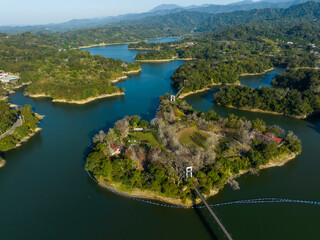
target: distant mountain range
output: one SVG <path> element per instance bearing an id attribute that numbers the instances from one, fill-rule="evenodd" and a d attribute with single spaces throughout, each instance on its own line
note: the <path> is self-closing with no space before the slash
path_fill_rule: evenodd
<path id="1" fill-rule="evenodd" d="M 0 26 L 0 32 L 4 33 L 13 34 L 25 32 L 39 33 L 40 32 L 64 32 L 72 30 L 99 27 L 110 24 L 123 24 L 135 22 L 148 17 L 165 16 L 163 15 L 188 11 L 212 14 L 224 13 L 236 11 L 269 8 L 287 8 L 300 3 L 308 2 L 308 0 L 265 0 L 257 2 L 249 0 L 225 5 L 215 5 L 209 4 L 198 6 L 192 5 L 194 6 L 183 7 L 173 4 L 163 4 L 147 12 L 143 13 L 119 15 L 120 16 L 88 19 L 75 19 L 64 23 L 54 24 L 15 27 L 9 26 Z M 316 2 L 320 2 L 320 0 L 315 0 Z"/>

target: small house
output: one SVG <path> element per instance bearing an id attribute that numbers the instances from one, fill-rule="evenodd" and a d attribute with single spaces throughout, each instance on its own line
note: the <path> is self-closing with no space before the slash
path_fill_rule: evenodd
<path id="1" fill-rule="evenodd" d="M 277 138 L 272 136 L 268 134 L 263 135 L 266 137 L 264 138 L 266 138 L 277 143 L 279 145 L 281 145 L 282 141 L 282 139 L 281 138 Z"/>
<path id="2" fill-rule="evenodd" d="M 133 130 L 136 132 L 141 132 L 145 129 L 141 128 L 134 128 Z"/>
<path id="3" fill-rule="evenodd" d="M 120 154 L 121 152 L 119 148 L 113 145 L 112 145 L 109 147 L 110 149 L 111 156 L 114 156 Z"/>

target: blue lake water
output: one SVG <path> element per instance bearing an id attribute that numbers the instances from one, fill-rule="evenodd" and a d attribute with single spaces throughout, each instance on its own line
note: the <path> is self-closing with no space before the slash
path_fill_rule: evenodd
<path id="1" fill-rule="evenodd" d="M 0 199 L 1 209 L 0 224 L 1 228 L 0 235 L 1 240 L 75 239 L 79 240 L 96 239 L 207 239 L 224 239 L 224 236 L 206 210 L 190 210 L 168 209 L 141 203 L 115 195 L 97 186 L 87 175 L 83 168 L 83 161 L 88 147 L 94 134 L 101 129 L 106 130 L 114 125 L 115 121 L 127 115 L 139 115 L 148 120 L 154 117 L 159 102 L 158 97 L 172 91 L 170 77 L 176 68 L 182 65 L 182 60 L 166 63 L 142 63 L 142 73 L 132 76 L 117 85 L 126 89 L 126 95 L 100 100 L 81 106 L 58 103 L 53 103 L 48 99 L 33 99 L 23 96 L 22 89 L 10 97 L 10 102 L 21 105 L 30 104 L 36 112 L 47 116 L 41 123 L 43 131 L 21 147 L 4 154 L 8 164 L 0 171 Z M 208 201 L 212 203 L 262 197 L 283 197 L 310 200 L 320 200 L 320 176 L 318 172 L 320 165 L 320 120 L 318 116 L 308 120 L 298 120 L 286 117 L 228 109 L 214 105 L 213 90 L 187 97 L 186 101 L 196 109 L 205 111 L 212 108 L 222 116 L 232 113 L 252 119 L 259 117 L 269 124 L 276 124 L 286 129 L 293 129 L 303 141 L 303 154 L 283 167 L 264 170 L 258 175 L 247 175 L 239 178 L 241 190 L 234 191 L 228 186 L 219 194 Z M 319 239 L 320 207 L 294 204 L 267 204 L 263 205 L 245 205 L 217 207 L 217 212 L 235 239 Z M 137 52 L 128 50 L 126 45 L 112 46 L 88 49 L 91 53 L 131 61 Z M 268 86 L 273 76 L 281 70 L 275 70 L 263 76 L 241 78 L 241 83 L 254 87 Z M 167 39 L 159 41 L 171 41 Z"/>

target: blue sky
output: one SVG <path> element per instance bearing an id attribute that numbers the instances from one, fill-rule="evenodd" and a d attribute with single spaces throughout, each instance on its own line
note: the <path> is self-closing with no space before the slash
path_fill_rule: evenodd
<path id="1" fill-rule="evenodd" d="M 55 23 L 62 22 L 77 18 L 92 18 L 97 17 L 112 16 L 127 13 L 145 12 L 161 4 L 176 4 L 184 6 L 196 4 L 196 5 L 207 4 L 226 4 L 241 1 L 239 0 L 159 0 L 81 0 L 1 0 L 1 12 L 0 25 L 17 25 L 40 24 Z"/>

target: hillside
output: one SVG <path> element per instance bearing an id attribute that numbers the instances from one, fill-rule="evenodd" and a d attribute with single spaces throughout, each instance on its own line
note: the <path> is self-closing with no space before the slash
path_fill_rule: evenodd
<path id="1" fill-rule="evenodd" d="M 155 47 L 160 46 L 160 51 L 151 51 L 150 53 L 137 55 L 136 60 L 172 58 L 184 58 L 202 60 L 197 62 L 186 64 L 179 68 L 172 77 L 174 86 L 178 89 L 182 87 L 185 77 L 190 78 L 184 93 L 203 89 L 214 84 L 237 84 L 239 75 L 261 73 L 273 67 L 295 68 L 300 67 L 315 67 L 316 57 L 315 52 L 318 48 L 310 49 L 310 43 L 316 44 L 319 48 L 319 23 L 320 3 L 310 2 L 283 9 L 268 9 L 243 11 L 213 15 L 197 12 L 182 12 L 140 20 L 133 24 L 122 23 L 121 25 L 51 34 L 44 34 L 36 35 L 29 33 L 14 35 L 0 34 L 1 56 L 0 69 L 20 75 L 22 82 L 32 81 L 31 85 L 26 89 L 26 93 L 37 96 L 48 96 L 56 100 L 80 101 L 110 94 L 121 94 L 121 90 L 112 85 L 112 81 L 124 77 L 128 71 L 139 71 L 139 64 L 125 64 L 121 61 L 91 55 L 87 52 L 69 49 L 82 46 L 112 43 L 122 43 L 143 40 L 156 37 L 190 35 L 182 43 L 151 45 Z M 290 48 L 286 43 L 294 41 Z M 216 30 L 212 33 L 206 33 L 206 32 Z"/>
<path id="2" fill-rule="evenodd" d="M 211 32 L 217 29 L 225 28 L 231 26 L 242 24 L 246 24 L 251 23 L 255 25 L 266 26 L 275 26 L 292 25 L 299 24 L 309 22 L 319 24 L 320 20 L 320 3 L 312 2 L 309 2 L 301 4 L 295 5 L 287 9 L 280 9 L 282 8 L 274 9 L 270 8 L 264 9 L 258 9 L 247 11 L 237 11 L 230 13 L 212 15 L 208 21 L 204 22 L 198 30 L 200 32 Z"/>
<path id="3" fill-rule="evenodd" d="M 287 8 L 297 4 L 306 2 L 309 0 L 297 0 L 289 1 L 291 0 L 277 1 L 264 0 L 259 2 L 249 1 L 244 1 L 236 3 L 224 5 L 218 5 L 208 4 L 201 6 L 192 6 L 182 7 L 178 5 L 170 4 L 161 5 L 147 12 L 141 13 L 132 13 L 116 16 L 99 18 L 77 19 L 73 19 L 67 22 L 55 24 L 51 24 L 30 26 L 19 26 L 15 27 L 9 26 L 0 26 L 0 32 L 10 34 L 14 34 L 26 32 L 39 33 L 68 32 L 67 31 L 84 29 L 100 27 L 104 27 L 106 25 L 118 25 L 124 22 L 127 24 L 132 24 L 147 17 L 152 17 L 163 16 L 169 14 L 183 12 L 196 12 L 212 14 L 234 12 L 234 11 L 271 8 Z M 187 13 L 188 15 L 192 15 L 192 13 Z M 315 1 L 319 3 L 319 0 Z"/>
<path id="4" fill-rule="evenodd" d="M 122 94 L 124 89 L 120 89 L 113 85 L 113 81 L 122 78 L 126 78 L 127 72 L 134 71 L 139 71 L 140 67 L 138 64 L 129 63 L 125 63 L 121 60 L 107 59 L 101 56 L 92 56 L 88 51 L 68 50 L 63 50 L 46 45 L 46 40 L 36 35 L 29 33 L 8 36 L 4 35 L 0 36 L 0 69 L 20 76 L 19 83 L 27 83 L 30 85 L 25 89 L 25 93 L 31 95 L 52 97 L 55 100 L 80 101 L 98 97 L 110 94 Z"/>
<path id="5" fill-rule="evenodd" d="M 300 24 L 312 24 L 319 28 L 320 3 L 309 2 L 297 5 L 288 9 L 265 9 L 259 10 L 243 11 L 213 15 L 208 13 L 192 12 L 183 12 L 168 14 L 163 16 L 149 17 L 130 23 L 123 22 L 119 24 L 96 28 L 86 29 L 53 34 L 41 34 L 42 39 L 46 41 L 48 45 L 66 48 L 75 48 L 80 46 L 97 45 L 103 43 L 119 43 L 143 41 L 149 38 L 156 38 L 170 36 L 180 36 L 193 33 L 202 33 L 211 32 L 217 30 L 225 29 L 232 26 L 239 25 L 248 24 L 252 26 L 266 28 L 267 30 L 271 27 L 278 27 L 278 30 L 282 28 L 288 29 Z"/>

